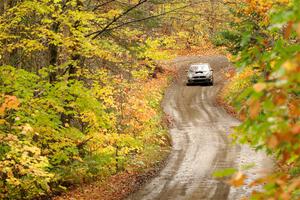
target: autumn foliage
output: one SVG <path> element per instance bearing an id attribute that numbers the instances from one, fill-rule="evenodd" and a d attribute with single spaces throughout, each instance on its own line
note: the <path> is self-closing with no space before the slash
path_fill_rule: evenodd
<path id="1" fill-rule="evenodd" d="M 158 66 L 155 60 L 168 58 L 166 52 L 157 50 L 163 46 L 168 47 L 170 41 L 160 35 L 150 37 L 153 26 L 146 21 L 140 26 L 119 26 L 129 21 L 139 20 L 157 11 L 156 4 L 145 1 L 127 1 L 103 4 L 99 1 L 55 0 L 10 0 L 0 2 L 0 135 L 0 199 L 29 199 L 49 196 L 65 191 L 69 186 L 96 179 L 101 179 L 126 170 L 146 168 L 155 161 L 147 155 L 164 155 L 163 150 L 168 144 L 166 127 L 162 124 L 163 116 L 160 107 L 164 89 L 169 81 L 169 73 L 162 74 L 163 70 L 156 70 Z"/>
<path id="2" fill-rule="evenodd" d="M 263 185 L 264 190 L 254 192 L 251 199 L 281 199 L 285 200 L 294 199 L 299 199 L 300 183 L 299 179 L 300 173 L 299 141 L 300 125 L 299 99 L 300 83 L 300 47 L 299 43 L 300 39 L 300 3 L 298 0 L 292 1 L 264 1 L 250 0 L 244 2 L 235 8 L 233 12 L 236 18 L 231 24 L 232 30 L 220 33 L 224 38 L 224 45 L 227 45 L 229 50 L 235 55 L 233 60 L 238 68 L 236 74 L 225 88 L 223 95 L 228 103 L 235 106 L 244 121 L 241 126 L 237 127 L 235 137 L 237 141 L 244 143 L 249 143 L 258 150 L 264 150 L 277 159 L 278 163 L 278 168 L 274 172 L 250 184 L 249 186 Z M 245 184 L 243 180 L 238 186 Z"/>

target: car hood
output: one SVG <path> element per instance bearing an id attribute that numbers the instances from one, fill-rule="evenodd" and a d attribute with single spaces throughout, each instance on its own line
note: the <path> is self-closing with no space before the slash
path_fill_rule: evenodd
<path id="1" fill-rule="evenodd" d="M 190 75 L 203 75 L 208 74 L 211 72 L 209 71 L 192 71 L 194 72 L 189 72 Z"/>

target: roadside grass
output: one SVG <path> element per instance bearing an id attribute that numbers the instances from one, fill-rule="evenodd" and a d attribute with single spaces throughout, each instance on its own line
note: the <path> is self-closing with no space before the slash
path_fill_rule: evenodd
<path id="1" fill-rule="evenodd" d="M 237 106 L 240 106 L 247 99 L 246 95 L 241 101 L 237 101 L 237 97 L 242 93 L 248 88 L 252 87 L 255 83 L 258 76 L 256 72 L 252 69 L 249 67 L 240 72 L 236 72 L 232 78 L 230 78 L 228 84 L 225 85 L 222 91 L 221 96 L 226 102 L 233 106 L 235 104 L 240 104 Z"/>
<path id="2" fill-rule="evenodd" d="M 244 106 L 248 96 L 246 95 L 241 96 L 241 94 L 247 90 L 248 89 L 252 88 L 259 76 L 259 73 L 249 67 L 241 71 L 234 70 L 233 67 L 227 72 L 224 72 L 227 79 L 227 82 L 220 91 L 217 98 L 218 103 L 224 107 L 228 113 L 243 121 L 247 116 L 244 115 L 244 113 L 240 112 L 241 108 Z"/>

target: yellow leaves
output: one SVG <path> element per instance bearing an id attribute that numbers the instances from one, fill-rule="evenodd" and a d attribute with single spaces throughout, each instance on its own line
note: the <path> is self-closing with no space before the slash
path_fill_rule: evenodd
<path id="1" fill-rule="evenodd" d="M 256 75 L 257 74 L 251 67 L 247 67 L 241 72 L 235 74 L 231 80 L 224 88 L 223 92 L 223 96 L 228 100 L 233 100 L 233 95 L 231 94 L 238 94 L 242 92 L 247 88 L 252 86 L 252 82 L 251 81 L 252 77 Z M 262 86 L 257 85 L 260 87 L 258 88 L 259 90 Z"/>
<path id="2" fill-rule="evenodd" d="M 78 156 L 73 156 L 73 159 L 78 161 L 82 163 L 85 161 L 80 157 Z"/>
<path id="3" fill-rule="evenodd" d="M 17 49 L 22 49 L 27 53 L 31 53 L 35 51 L 41 51 L 46 49 L 46 47 L 41 43 L 37 40 L 23 39 L 22 41 L 21 39 L 19 43 L 11 44 L 7 45 L 7 51 L 10 52 L 11 52 Z"/>
<path id="4" fill-rule="evenodd" d="M 2 119 L 0 119 L 0 125 L 3 125 L 7 123 L 6 120 Z"/>
<path id="5" fill-rule="evenodd" d="M 271 70 L 272 69 L 274 69 L 276 65 L 277 62 L 274 60 L 270 61 Z"/>
<path id="6" fill-rule="evenodd" d="M 244 185 L 245 183 L 245 181 L 247 177 L 244 173 L 240 172 L 236 173 L 231 179 L 231 180 L 228 181 L 229 184 L 235 187 L 239 187 Z"/>
<path id="7" fill-rule="evenodd" d="M 37 147 L 33 146 L 24 146 L 24 149 L 23 154 L 25 152 L 29 152 L 36 156 L 39 156 L 41 154 L 41 150 Z"/>
<path id="8" fill-rule="evenodd" d="M 148 38 L 145 42 L 145 50 L 140 56 L 144 57 L 149 58 L 152 60 L 165 60 L 170 58 L 169 54 L 167 51 L 163 51 L 161 47 L 162 46 L 164 41 L 163 41 L 160 39 L 152 39 Z"/>
<path id="9" fill-rule="evenodd" d="M 27 184 L 30 182 L 34 181 L 35 184 L 41 184 L 36 180 L 42 180 L 46 183 L 50 181 L 50 180 L 54 175 L 48 172 L 45 168 L 50 166 L 46 157 L 41 156 L 41 150 L 37 147 L 32 145 L 28 142 L 20 142 L 16 135 L 8 134 L 3 140 L 6 144 L 10 146 L 10 151 L 6 152 L 2 158 L 0 165 L 0 177 L 3 178 L 5 177 L 7 184 L 14 187 L 14 189 L 19 189 L 15 186 L 19 186 L 22 184 Z M 33 177 L 38 177 L 38 179 L 34 180 Z"/>
<path id="10" fill-rule="evenodd" d="M 94 85 L 94 87 L 93 92 L 95 96 L 99 99 L 101 99 L 106 107 L 115 107 L 115 103 L 116 104 L 114 97 L 113 99 L 114 89 L 112 86 L 103 86 L 105 87 L 98 85 Z"/>
<path id="11" fill-rule="evenodd" d="M 3 141 L 9 142 L 14 141 L 12 142 L 18 141 L 18 140 L 17 136 L 16 136 L 12 134 L 8 134 L 4 139 L 3 137 Z"/>
<path id="12" fill-rule="evenodd" d="M 21 133 L 23 134 L 27 134 L 28 132 L 32 132 L 33 130 L 33 128 L 29 125 L 31 124 L 26 124 L 21 127 L 22 131 Z"/>
<path id="13" fill-rule="evenodd" d="M 283 64 L 283 68 L 288 72 L 293 72 L 297 71 L 298 66 L 296 62 L 288 61 L 287 61 Z"/>
<path id="14" fill-rule="evenodd" d="M 167 81 L 165 77 L 158 77 L 158 79 L 153 79 L 150 81 L 138 83 L 140 85 L 136 89 L 132 89 L 128 91 L 127 96 L 128 96 L 127 105 L 124 106 L 123 113 L 127 116 L 124 122 L 134 126 L 134 128 L 140 128 L 145 127 L 145 123 L 149 122 L 153 117 L 157 115 L 157 113 L 154 107 L 159 104 L 159 103 L 162 98 L 162 93 L 160 92 L 161 88 L 167 85 Z"/>
<path id="15" fill-rule="evenodd" d="M 20 180 L 14 177 L 12 173 L 7 173 L 8 177 L 6 180 L 8 183 L 14 186 L 17 186 L 21 184 Z"/>
<path id="16" fill-rule="evenodd" d="M 99 126 L 99 122 L 98 117 L 95 112 L 91 111 L 85 111 L 81 113 L 80 117 L 82 121 L 83 122 L 88 123 L 92 126 L 94 127 L 98 127 Z"/>

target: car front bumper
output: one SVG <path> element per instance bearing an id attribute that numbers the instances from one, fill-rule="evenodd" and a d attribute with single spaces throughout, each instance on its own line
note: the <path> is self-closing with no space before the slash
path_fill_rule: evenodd
<path id="1" fill-rule="evenodd" d="M 206 77 L 204 78 L 188 78 L 188 82 L 190 83 L 194 83 L 207 82 L 212 82 L 213 78 L 212 80 L 212 77 L 207 77 L 209 78 Z"/>

